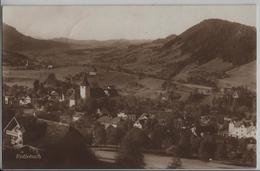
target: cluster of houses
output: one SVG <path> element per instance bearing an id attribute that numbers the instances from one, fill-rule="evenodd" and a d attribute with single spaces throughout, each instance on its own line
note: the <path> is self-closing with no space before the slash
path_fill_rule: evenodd
<path id="1" fill-rule="evenodd" d="M 57 80 L 54 74 L 49 76 L 44 82 L 39 85 L 36 95 L 32 96 L 25 94 L 17 98 L 14 97 L 9 93 L 4 94 L 4 103 L 7 105 L 17 104 L 23 107 L 30 105 L 34 106 L 37 111 L 45 111 L 44 106 L 39 101 L 45 100 L 49 104 L 55 104 L 54 102 L 66 103 L 70 108 L 77 106 L 81 101 L 86 101 L 90 98 L 115 97 L 119 95 L 113 86 L 108 86 L 104 88 L 99 87 L 96 79 L 97 75 L 97 71 L 91 71 L 87 73 L 83 73 L 82 78 L 79 85 L 67 86 L 66 83 Z M 224 124 L 217 124 L 216 130 L 219 135 L 241 138 L 256 138 L 256 126 L 251 120 L 250 122 L 244 121 L 235 121 L 226 117 Z M 134 114 L 127 114 L 123 112 L 118 113 L 116 117 L 108 116 L 103 115 L 101 111 L 97 109 L 98 119 L 96 120 L 107 128 L 110 126 L 117 127 L 117 124 L 122 120 L 129 119 L 133 121 L 133 126 L 144 130 L 144 125 L 147 120 L 156 118 L 161 125 L 165 125 L 165 118 L 158 118 L 157 116 L 162 115 L 157 113 L 151 114 L 145 113 L 138 117 Z M 14 117 L 6 127 L 5 126 L 4 132 L 10 141 L 15 146 L 21 146 L 23 143 L 23 137 L 24 129 Z M 198 137 L 198 127 L 185 117 L 176 118 L 174 124 L 177 129 L 191 129 L 194 135 Z M 215 89 L 211 87 L 200 86 L 196 86 L 188 84 L 182 84 L 182 89 L 194 91 L 194 88 L 198 94 L 209 95 L 215 92 Z M 204 131 L 207 131 L 207 127 L 210 123 L 211 118 L 206 116 L 202 116 L 201 119 L 200 127 L 205 127 Z M 72 121 L 78 121 L 85 114 L 76 111 L 72 117 Z M 233 98 L 237 98 L 238 96 L 236 92 L 233 93 Z M 222 90 L 224 92 L 229 90 Z"/>
<path id="2" fill-rule="evenodd" d="M 97 75 L 96 71 L 90 71 L 89 73 L 85 72 L 82 76 L 78 85 L 74 83 L 62 82 L 57 79 L 54 74 L 50 74 L 48 78 L 44 82 L 40 83 L 38 90 L 35 92 L 24 92 L 18 96 L 14 96 L 11 91 L 5 90 L 4 95 L 4 103 L 7 105 L 16 105 L 25 107 L 30 105 L 37 106 L 39 109 L 43 107 L 41 102 L 46 101 L 50 104 L 56 102 L 65 102 L 68 107 L 73 107 L 78 105 L 81 101 L 85 101 L 90 98 L 113 97 L 119 95 L 113 85 L 109 85 L 104 88 L 99 87 L 97 83 L 96 76 Z"/>
<path id="3" fill-rule="evenodd" d="M 232 137 L 240 139 L 243 138 L 251 138 L 256 139 L 256 127 L 255 123 L 251 120 L 245 120 L 236 121 L 235 119 L 224 117 L 224 122 L 215 122 L 217 117 L 213 116 L 205 115 L 201 116 L 199 126 L 191 121 L 190 121 L 188 117 L 179 117 L 175 118 L 174 123 L 173 122 L 175 128 L 184 130 L 185 129 L 190 129 L 192 133 L 196 136 L 200 136 L 200 133 L 203 132 L 215 133 L 220 136 L 227 137 Z M 116 115 L 118 116 L 113 118 L 109 116 L 101 116 L 97 121 L 104 125 L 106 128 L 110 126 L 117 127 L 117 123 L 121 120 L 129 119 L 133 121 L 133 126 L 144 130 L 144 126 L 148 119 L 156 119 L 160 125 L 165 126 L 166 120 L 167 115 L 171 115 L 171 112 L 152 112 L 154 114 L 144 113 L 138 117 L 133 114 L 128 114 L 121 112 Z M 164 114 L 166 116 L 160 116 Z"/>
<path id="4" fill-rule="evenodd" d="M 63 103 L 67 105 L 67 107 L 72 108 L 76 106 L 81 102 L 87 101 L 89 98 L 93 98 L 112 97 L 118 96 L 116 89 L 112 86 L 108 86 L 103 89 L 97 85 L 96 75 L 97 76 L 96 71 L 91 71 L 83 74 L 81 79 L 79 85 L 75 84 L 68 85 L 68 83 L 60 81 L 56 78 L 54 74 L 50 74 L 48 78 L 43 82 L 39 84 L 38 89 L 32 90 L 26 87 L 5 87 L 4 96 L 4 107 L 14 108 L 19 107 L 17 108 L 23 109 L 23 113 L 29 110 L 30 111 L 28 115 L 31 115 L 37 117 L 37 113 L 46 113 L 47 115 L 51 115 L 50 112 L 46 111 L 46 106 L 54 106 L 59 103 Z M 17 147 L 23 144 L 23 137 L 24 129 L 20 124 L 14 116 L 6 127 L 5 126 L 4 132 L 6 136 L 7 141 L 11 144 Z M 69 119 L 64 117 L 60 117 L 60 119 L 65 121 L 69 120 L 74 121 L 78 121 L 84 114 L 80 112 L 75 111 L 75 108 L 73 116 L 69 116 Z M 18 88 L 22 90 L 18 93 L 13 93 L 17 92 Z M 16 89 L 14 92 L 12 89 Z"/>
<path id="5" fill-rule="evenodd" d="M 245 122 L 241 121 L 230 121 L 228 128 L 228 135 L 233 137 L 242 138 L 256 138 L 256 127 L 252 121 L 250 121 L 247 125 Z"/>

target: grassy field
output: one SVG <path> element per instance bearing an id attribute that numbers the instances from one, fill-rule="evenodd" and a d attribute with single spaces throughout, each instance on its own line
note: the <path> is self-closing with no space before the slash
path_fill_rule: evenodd
<path id="1" fill-rule="evenodd" d="M 246 86 L 253 91 L 256 91 L 256 61 L 253 61 L 249 63 L 236 68 L 227 72 L 227 74 L 230 76 L 227 78 L 219 80 L 219 86 L 222 87 L 241 86 L 241 85 Z"/>
<path id="2" fill-rule="evenodd" d="M 87 69 L 85 68 L 87 67 L 79 66 L 71 66 L 69 67 L 63 67 L 55 68 L 50 70 L 46 69 L 34 70 L 18 70 L 11 67 L 3 67 L 3 76 L 5 81 L 4 82 L 10 85 L 16 84 L 31 87 L 33 86 L 33 81 L 37 79 L 41 81 L 43 81 L 47 78 L 50 73 L 55 73 L 57 78 L 61 80 L 63 80 L 65 76 L 72 75 L 74 75 Z"/>
<path id="3" fill-rule="evenodd" d="M 107 85 L 113 85 L 119 90 L 120 94 L 127 95 L 133 95 L 145 97 L 154 98 L 158 95 L 157 91 L 161 90 L 161 86 L 164 80 L 156 79 L 147 77 L 140 79 L 137 75 L 114 71 L 107 71 L 102 68 L 98 69 L 98 74 L 97 78 L 100 86 L 103 87 Z M 32 87 L 34 80 L 39 79 L 37 80 L 43 81 L 47 78 L 50 73 L 55 73 L 56 77 L 60 80 L 64 80 L 64 77 L 73 76 L 81 72 L 89 71 L 89 68 L 84 66 L 68 66 L 64 67 L 60 67 L 49 70 L 48 69 L 32 70 L 19 70 L 9 67 L 4 67 L 3 70 L 4 83 L 7 83 L 8 85 L 12 85 L 16 84 L 25 86 Z"/>

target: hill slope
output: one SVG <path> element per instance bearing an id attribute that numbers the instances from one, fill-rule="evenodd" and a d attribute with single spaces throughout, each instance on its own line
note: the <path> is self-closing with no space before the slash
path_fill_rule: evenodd
<path id="1" fill-rule="evenodd" d="M 195 82 L 203 84 L 207 83 L 207 79 L 219 79 L 225 76 L 225 72 L 238 66 L 246 64 L 256 59 L 256 28 L 236 23 L 218 19 L 208 19 L 210 20 L 205 20 L 185 31 L 181 34 L 177 36 L 173 36 L 148 43 L 128 48 L 120 53 L 106 53 L 103 55 L 96 58 L 96 62 L 99 62 L 119 65 L 123 68 L 138 73 L 143 73 L 160 78 L 184 81 L 190 81 L 197 77 L 203 77 L 202 79 L 206 78 L 206 80 L 195 80 Z"/>
<path id="2" fill-rule="evenodd" d="M 39 40 L 23 35 L 13 28 L 4 24 L 4 50 L 9 51 L 22 53 L 24 55 L 17 55 L 17 58 L 27 56 L 30 58 L 36 58 L 40 61 L 51 61 L 56 65 L 90 65 L 94 64 L 98 67 L 107 67 L 117 71 L 140 75 L 140 78 L 147 76 L 167 80 L 172 80 L 180 82 L 199 84 L 212 86 L 224 84 L 218 84 L 217 80 L 221 81 L 231 79 L 239 74 L 229 74 L 233 71 L 256 60 L 256 28 L 236 23 L 218 19 L 209 19 L 201 22 L 185 31 L 179 35 L 173 35 L 152 41 L 134 41 L 122 40 L 98 41 L 80 41 L 67 39 Z M 256 70 L 251 70 L 250 67 L 245 67 L 245 69 L 241 70 L 240 74 L 250 72 L 250 75 L 254 74 Z M 235 81 L 244 84 L 246 80 L 238 79 Z M 255 84 L 255 79 L 252 75 L 252 80 Z M 48 50 L 54 48 L 56 50 Z"/>
<path id="3" fill-rule="evenodd" d="M 56 48 L 67 48 L 68 46 L 68 44 L 57 42 L 49 40 L 41 40 L 33 38 L 29 36 L 26 36 L 17 31 L 15 28 L 6 24 L 3 24 L 3 50 L 6 51 L 17 51 L 36 50 L 42 50 Z"/>
<path id="4" fill-rule="evenodd" d="M 256 60 L 253 61 L 235 68 L 227 72 L 227 73 L 229 77 L 219 80 L 219 86 L 222 87 L 227 87 L 238 86 L 242 86 L 240 85 L 246 86 L 251 90 L 256 91 Z"/>

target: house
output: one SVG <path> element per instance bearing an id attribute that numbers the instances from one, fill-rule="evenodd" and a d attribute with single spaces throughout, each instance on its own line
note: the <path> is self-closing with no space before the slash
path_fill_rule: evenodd
<path id="1" fill-rule="evenodd" d="M 205 86 L 201 85 L 191 84 L 182 84 L 180 85 L 179 86 L 180 90 L 186 91 L 189 92 L 193 92 L 204 95 L 212 95 L 210 94 L 214 93 L 215 89 L 214 87 Z"/>
<path id="2" fill-rule="evenodd" d="M 91 76 L 96 76 L 98 74 L 94 71 L 90 71 L 89 74 Z"/>
<path id="3" fill-rule="evenodd" d="M 149 114 L 145 113 L 143 113 L 135 122 L 133 126 L 138 128 L 142 129 L 146 121 L 147 121 L 150 116 Z"/>
<path id="4" fill-rule="evenodd" d="M 252 123 L 250 126 L 246 126 L 242 121 L 236 121 L 238 122 L 233 121 L 229 123 L 228 132 L 229 136 L 240 138 L 256 138 L 256 128 Z"/>
<path id="5" fill-rule="evenodd" d="M 143 125 L 138 121 L 136 121 L 133 126 L 138 128 L 141 129 L 143 128 Z"/>
<path id="6" fill-rule="evenodd" d="M 110 125 L 116 128 L 118 124 L 121 120 L 121 118 L 119 117 L 114 117 L 114 118 L 107 116 L 103 116 L 98 119 L 97 120 L 99 123 L 105 126 L 105 129 L 107 129 Z"/>
<path id="7" fill-rule="evenodd" d="M 200 117 L 200 125 L 206 126 L 204 125 L 209 125 L 209 124 L 211 120 L 211 119 L 208 115 L 204 115 Z"/>
<path id="8" fill-rule="evenodd" d="M 68 101 L 69 104 L 69 107 L 72 107 L 76 105 L 76 100 L 75 91 L 72 87 L 71 89 L 68 89 L 67 92 L 69 98 L 68 99 L 69 103 Z"/>
<path id="9" fill-rule="evenodd" d="M 174 127 L 178 129 L 181 129 L 185 127 L 184 120 L 180 117 L 174 120 Z"/>
<path id="10" fill-rule="evenodd" d="M 31 104 L 32 100 L 30 96 L 26 95 L 27 96 L 23 97 L 19 100 L 19 104 L 22 106 L 25 106 Z"/>
<path id="11" fill-rule="evenodd" d="M 74 122 L 79 120 L 83 115 L 84 117 L 84 113 L 79 112 L 75 112 L 75 113 L 72 118 L 72 119 Z"/>
<path id="12" fill-rule="evenodd" d="M 4 132 L 3 142 L 4 140 L 4 146 L 10 146 L 14 148 L 19 148 L 23 146 L 23 134 L 25 131 L 24 129 L 19 123 L 15 117 L 14 116 L 6 126 L 4 129 L 3 134 Z"/>
<path id="13" fill-rule="evenodd" d="M 98 117 L 97 122 L 98 122 L 106 127 L 105 128 L 105 129 L 109 127 L 111 124 L 111 122 L 112 118 L 108 116 L 103 116 L 99 118 Z"/>
<path id="14" fill-rule="evenodd" d="M 115 86 L 110 86 L 112 85 L 109 86 L 108 85 L 104 91 L 105 94 L 107 95 L 105 96 L 114 97 L 118 96 L 118 92 L 117 91 L 114 87 Z"/>
<path id="15" fill-rule="evenodd" d="M 119 112 L 117 115 L 117 117 L 122 118 L 124 120 L 128 118 L 128 115 L 123 112 Z"/>
<path id="16" fill-rule="evenodd" d="M 198 136 L 196 130 L 196 126 L 193 124 L 192 123 L 191 130 L 191 131 L 194 136 Z"/>
<path id="17" fill-rule="evenodd" d="M 92 66 L 92 70 L 90 71 L 89 72 L 89 76 L 96 76 L 97 74 L 97 70 L 95 66 Z"/>
<path id="18" fill-rule="evenodd" d="M 111 125 L 116 128 L 118 124 L 121 120 L 121 118 L 117 117 L 116 117 L 111 120 L 110 121 L 110 125 Z"/>
<path id="19" fill-rule="evenodd" d="M 134 121 L 136 120 L 136 115 L 134 114 L 128 114 L 127 117 L 129 120 Z"/>
<path id="20" fill-rule="evenodd" d="M 49 65 L 48 64 L 47 69 L 51 70 L 49 69 L 53 69 L 53 65 Z"/>
<path id="21" fill-rule="evenodd" d="M 229 125 L 227 122 L 219 123 L 218 121 L 217 126 L 217 134 L 220 136 L 224 136 L 225 137 L 229 135 L 228 133 L 228 129 Z"/>
<path id="22" fill-rule="evenodd" d="M 4 101 L 7 106 L 10 102 L 10 96 L 4 96 Z"/>

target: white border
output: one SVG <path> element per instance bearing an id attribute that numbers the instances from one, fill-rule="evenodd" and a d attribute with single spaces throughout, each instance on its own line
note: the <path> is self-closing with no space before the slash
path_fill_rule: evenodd
<path id="1" fill-rule="evenodd" d="M 192 5 L 213 4 L 255 4 L 259 1 L 255 0 L 2 0 L 0 5 L 125 5 L 129 4 L 136 5 L 168 5 L 172 4 L 181 5 Z"/>
<path id="2" fill-rule="evenodd" d="M 260 4 L 258 1 L 256 8 L 257 8 L 256 15 L 256 19 L 257 37 L 257 45 L 256 50 L 257 57 L 256 55 L 257 63 L 257 74 L 256 72 L 257 86 L 256 92 L 257 98 L 257 106 L 256 115 L 257 119 L 256 128 L 256 133 L 257 147 L 256 162 L 257 160 L 256 168 L 259 169 L 260 167 L 260 156 L 259 158 L 260 152 L 260 141 L 259 137 L 260 119 L 258 115 L 259 111 L 260 101 L 259 102 L 260 98 L 259 90 L 260 86 L 260 75 L 258 74 L 260 71 L 260 60 L 258 59 L 259 55 L 260 45 L 259 43 L 260 39 L 260 33 L 259 29 L 260 24 L 259 19 L 260 21 Z"/>
<path id="3" fill-rule="evenodd" d="M 257 10 L 256 15 L 257 25 L 256 23 L 257 33 L 257 57 L 260 49 L 259 40 L 260 42 L 260 33 L 259 29 L 260 21 L 260 1 L 256 0 L 0 0 L 2 6 L 11 5 L 244 5 L 248 4 L 256 5 Z M 260 74 L 258 74 L 260 71 L 260 62 L 257 58 L 257 90 L 256 89 L 257 97 L 257 108 L 256 112 L 257 118 L 257 163 L 256 170 L 260 168 L 260 156 L 259 158 L 260 150 L 260 145 L 259 132 L 258 128 L 260 128 L 260 120 L 258 116 L 258 108 L 260 105 L 260 94 L 257 93 L 260 87 Z M 0 154 L 0 168 L 2 168 L 2 154 Z M 0 36 L 1 38 L 1 33 Z M 1 98 L 0 101 L 1 103 Z M 234 169 L 229 169 L 232 170 Z"/>

